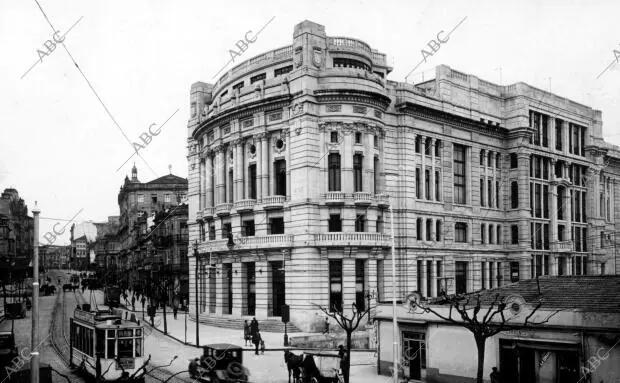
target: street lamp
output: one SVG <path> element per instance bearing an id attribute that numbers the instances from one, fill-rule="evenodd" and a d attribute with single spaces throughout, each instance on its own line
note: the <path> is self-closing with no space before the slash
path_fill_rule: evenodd
<path id="1" fill-rule="evenodd" d="M 36 200 L 35 202 L 35 206 L 32 211 L 34 219 L 33 252 L 33 259 L 32 263 L 33 271 L 33 288 L 32 295 L 33 299 L 32 306 L 32 324 L 31 347 L 31 383 L 39 383 L 39 352 L 36 350 L 39 345 L 39 301 L 38 303 L 39 285 L 38 255 L 39 235 L 39 217 L 40 211 L 38 208 Z"/>

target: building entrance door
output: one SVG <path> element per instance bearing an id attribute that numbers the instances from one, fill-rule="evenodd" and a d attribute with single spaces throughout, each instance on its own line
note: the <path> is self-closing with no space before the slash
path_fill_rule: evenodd
<path id="1" fill-rule="evenodd" d="M 409 365 L 409 379 L 421 380 L 422 376 L 422 369 L 425 365 L 426 356 L 425 349 L 425 333 L 418 333 L 407 331 L 403 331 L 403 358 Z"/>
<path id="2" fill-rule="evenodd" d="M 281 316 L 281 306 L 285 304 L 285 271 L 283 268 L 283 261 L 275 261 L 271 262 L 272 272 L 272 316 Z"/>

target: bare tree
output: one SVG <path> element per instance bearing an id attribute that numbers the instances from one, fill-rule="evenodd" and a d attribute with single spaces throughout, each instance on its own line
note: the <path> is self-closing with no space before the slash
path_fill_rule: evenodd
<path id="1" fill-rule="evenodd" d="M 426 313 L 431 313 L 447 322 L 466 328 L 473 334 L 477 349 L 477 383 L 483 383 L 483 372 L 485 348 L 487 339 L 505 331 L 521 329 L 546 323 L 561 310 L 555 310 L 540 321 L 531 321 L 535 314 L 543 306 L 543 298 L 538 283 L 538 295 L 536 303 L 532 306 L 531 311 L 525 317 L 522 322 L 510 322 L 520 313 L 525 302 L 519 295 L 504 295 L 500 292 L 483 294 L 479 293 L 447 295 L 443 290 L 439 298 L 425 302 L 420 299 L 410 301 L 411 307 L 419 309 Z M 435 304 L 436 306 L 449 305 L 447 316 L 428 304 Z M 506 317 L 506 311 L 511 312 L 512 316 Z"/>
<path id="2" fill-rule="evenodd" d="M 370 319 L 370 314 L 371 308 L 369 303 L 368 307 L 362 311 L 358 310 L 355 303 L 351 303 L 351 317 L 347 316 L 344 309 L 340 310 L 335 306 L 333 308 L 333 312 L 319 305 L 315 304 L 313 305 L 316 307 L 326 315 L 335 320 L 339 327 L 345 331 L 346 335 L 346 346 L 347 358 L 345 358 L 345 363 L 343 374 L 345 379 L 345 383 L 349 383 L 350 358 L 352 335 L 353 332 L 357 330 L 361 322 L 367 314 Z"/>

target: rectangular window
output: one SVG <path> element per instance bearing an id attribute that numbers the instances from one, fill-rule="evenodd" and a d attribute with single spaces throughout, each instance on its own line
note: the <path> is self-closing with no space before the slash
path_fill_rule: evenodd
<path id="1" fill-rule="evenodd" d="M 581 127 L 580 130 L 580 154 L 581 156 L 585 156 L 585 127 Z"/>
<path id="2" fill-rule="evenodd" d="M 329 232 L 341 232 L 342 230 L 342 223 L 340 214 L 330 214 L 328 225 L 328 228 Z"/>
<path id="3" fill-rule="evenodd" d="M 274 162 L 275 178 L 275 189 L 276 195 L 285 196 L 287 195 L 286 191 L 287 187 L 286 182 L 286 160 L 278 160 Z"/>
<path id="4" fill-rule="evenodd" d="M 362 134 L 360 132 L 356 132 L 355 135 L 355 144 L 361 144 L 362 142 Z"/>
<path id="5" fill-rule="evenodd" d="M 455 281 L 456 293 L 458 294 L 467 293 L 467 262 L 457 261 L 455 264 Z"/>
<path id="6" fill-rule="evenodd" d="M 519 243 L 518 232 L 518 225 L 511 225 L 511 244 L 517 244 Z"/>
<path id="7" fill-rule="evenodd" d="M 366 224 L 366 216 L 362 214 L 358 214 L 356 217 L 355 224 L 355 232 L 365 232 Z"/>
<path id="8" fill-rule="evenodd" d="M 360 192 L 363 190 L 362 185 L 363 181 L 362 177 L 363 171 L 363 156 L 360 154 L 356 154 L 353 156 L 353 160 L 354 192 Z"/>
<path id="9" fill-rule="evenodd" d="M 542 115 L 542 146 L 544 147 L 548 147 L 548 121 L 549 117 L 545 115 Z"/>
<path id="10" fill-rule="evenodd" d="M 231 234 L 232 234 L 231 223 L 223 223 L 222 226 L 222 239 L 228 239 L 228 235 Z"/>
<path id="11" fill-rule="evenodd" d="M 140 194 L 138 196 L 138 203 L 144 203 L 144 195 Z"/>
<path id="12" fill-rule="evenodd" d="M 511 153 L 510 156 L 510 168 L 513 169 L 518 167 L 518 158 L 516 153 Z"/>
<path id="13" fill-rule="evenodd" d="M 457 222 L 455 225 L 455 242 L 463 243 L 467 242 L 467 223 Z"/>
<path id="14" fill-rule="evenodd" d="M 249 198 L 252 199 L 256 199 L 257 197 L 257 171 L 256 164 L 251 164 L 248 169 L 249 185 Z"/>
<path id="15" fill-rule="evenodd" d="M 481 206 L 485 206 L 485 199 L 486 201 L 485 194 L 485 187 L 484 180 L 482 177 L 480 180 L 479 186 L 480 185 L 479 189 L 480 195 L 480 204 Z"/>
<path id="16" fill-rule="evenodd" d="M 269 223 L 270 232 L 267 234 L 273 235 L 280 234 L 284 234 L 284 220 L 281 216 L 277 218 L 272 218 L 269 220 L 270 224 Z"/>
<path id="17" fill-rule="evenodd" d="M 341 170 L 340 165 L 341 167 L 341 161 L 340 154 L 336 153 L 331 153 L 328 157 L 328 191 L 341 191 Z"/>
<path id="18" fill-rule="evenodd" d="M 485 224 L 481 224 L 481 243 L 484 244 L 487 242 L 486 239 L 486 226 Z"/>
<path id="19" fill-rule="evenodd" d="M 376 232 L 379 233 L 383 233 L 384 227 L 383 228 L 384 224 L 383 217 L 384 216 L 380 215 L 377 217 L 376 224 Z"/>
<path id="20" fill-rule="evenodd" d="M 234 85 L 233 85 L 232 89 L 234 90 L 238 90 L 244 87 L 244 82 L 242 81 L 238 83 Z"/>
<path id="21" fill-rule="evenodd" d="M 421 198 L 421 189 L 420 182 L 421 182 L 420 175 L 420 168 L 416 168 L 415 175 L 415 186 L 416 198 L 419 199 Z"/>
<path id="22" fill-rule="evenodd" d="M 543 185 L 543 196 L 542 194 L 543 200 L 543 218 L 549 218 L 549 190 L 548 185 Z"/>
<path id="23" fill-rule="evenodd" d="M 373 179 L 373 191 L 376 195 L 378 193 L 378 189 L 380 173 L 379 170 L 380 170 L 379 165 L 379 159 L 375 156 L 373 163 L 374 178 Z"/>
<path id="24" fill-rule="evenodd" d="M 259 81 L 266 79 L 266 73 L 262 73 L 262 74 L 257 75 L 250 78 L 250 83 L 252 84 Z"/>
<path id="25" fill-rule="evenodd" d="M 171 195 L 169 194 L 165 194 L 164 197 L 164 202 L 169 203 L 171 202 Z"/>
<path id="26" fill-rule="evenodd" d="M 519 262 L 510 262 L 510 278 L 512 283 L 520 281 L 519 280 Z"/>
<path id="27" fill-rule="evenodd" d="M 425 195 L 427 200 L 431 200 L 432 198 L 430 190 L 431 185 L 430 178 L 430 170 L 426 169 L 425 172 Z"/>
<path id="28" fill-rule="evenodd" d="M 459 204 L 466 204 L 466 174 L 465 170 L 466 162 L 466 157 L 465 159 L 466 151 L 465 146 L 454 144 L 454 203 Z"/>
<path id="29" fill-rule="evenodd" d="M 277 76 L 283 75 L 292 71 L 294 66 L 290 65 L 285 67 L 279 68 L 274 70 L 274 77 L 279 77 Z"/>
<path id="30" fill-rule="evenodd" d="M 534 195 L 535 201 L 535 217 L 540 218 L 542 217 L 541 200 L 541 184 L 535 184 L 535 190 Z"/>
<path id="31" fill-rule="evenodd" d="M 330 296 L 330 312 L 342 312 L 342 260 L 330 260 L 329 263 Z"/>
<path id="32" fill-rule="evenodd" d="M 355 280 L 356 302 L 356 307 L 358 311 L 364 311 L 366 308 L 365 285 L 365 261 L 362 259 L 357 259 L 355 265 Z"/>
<path id="33" fill-rule="evenodd" d="M 555 120 L 556 125 L 555 125 L 556 145 L 556 150 L 561 151 L 563 148 L 563 141 L 562 143 L 563 134 L 562 125 L 563 121 L 559 119 Z"/>
<path id="34" fill-rule="evenodd" d="M 247 220 L 243 221 L 243 230 L 244 236 L 254 236 L 255 234 L 255 221 L 253 220 Z"/>
<path id="35" fill-rule="evenodd" d="M 209 228 L 209 233 L 208 231 L 209 236 L 209 240 L 215 240 L 216 238 L 216 232 L 215 227 L 214 225 L 210 225 Z"/>
<path id="36" fill-rule="evenodd" d="M 488 201 L 488 205 L 489 207 L 493 207 L 493 197 L 492 184 L 492 180 L 488 180 L 487 182 L 487 186 L 488 192 L 487 191 Z"/>
<path id="37" fill-rule="evenodd" d="M 436 201 L 440 201 L 440 173 L 439 171 L 435 171 L 435 177 L 434 181 L 435 187 L 435 199 Z"/>
<path id="38" fill-rule="evenodd" d="M 331 132 L 330 133 L 330 142 L 333 143 L 338 143 L 339 141 L 339 137 L 338 132 L 333 131 Z"/>

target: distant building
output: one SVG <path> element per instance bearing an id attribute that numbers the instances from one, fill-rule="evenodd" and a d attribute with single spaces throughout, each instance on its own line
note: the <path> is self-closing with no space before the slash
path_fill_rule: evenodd
<path id="1" fill-rule="evenodd" d="M 95 253 L 95 262 L 99 267 L 107 269 L 113 265 L 116 266 L 117 259 L 120 252 L 120 242 L 118 238 L 118 230 L 120 225 L 119 216 L 109 216 L 107 222 L 95 223 L 94 224 L 97 230 L 97 234 L 95 242 L 91 243 L 91 247 Z"/>
<path id="2" fill-rule="evenodd" d="M 616 347 L 620 340 L 620 276 L 605 276 L 544 276 L 539 279 L 543 300 L 540 308 L 529 321 L 541 323 L 549 317 L 549 322 L 522 329 L 502 332 L 488 339 L 485 348 L 484 379 L 488 381 L 492 368 L 498 367 L 502 383 L 539 383 L 620 382 L 620 347 Z M 444 321 L 433 314 L 399 304 L 397 308 L 398 336 L 398 361 L 408 379 L 436 383 L 475 382 L 477 367 L 477 348 L 472 333 L 464 327 Z M 478 318 L 482 318 L 496 294 L 511 299 L 522 297 L 526 304 L 508 305 L 504 313 L 507 323 L 521 324 L 538 302 L 539 292 L 536 280 L 531 279 L 470 295 L 472 310 L 478 293 L 482 303 Z M 378 323 L 378 374 L 390 375 L 393 363 L 393 339 L 392 306 L 389 301 L 378 305 L 375 318 Z M 448 317 L 449 306 L 434 304 L 433 309 Z M 461 320 L 454 310 L 452 318 Z M 499 313 L 496 322 L 501 323 Z"/>
<path id="3" fill-rule="evenodd" d="M 5 280 L 8 278 L 22 278 L 31 273 L 31 268 L 30 263 L 33 255 L 34 241 L 34 218 L 28 215 L 28 208 L 23 199 L 19 197 L 18 190 L 11 188 L 6 188 L 0 197 L 0 279 Z"/>
<path id="4" fill-rule="evenodd" d="M 117 258 L 117 270 L 121 273 L 118 277 L 132 287 L 140 282 L 139 268 L 145 268 L 147 255 L 150 251 L 147 247 L 145 242 L 150 225 L 147 225 L 147 217 L 151 217 L 151 223 L 156 213 L 168 209 L 176 210 L 186 198 L 187 192 L 187 179 L 170 174 L 158 178 L 149 182 L 143 183 L 139 181 L 137 168 L 133 165 L 131 180 L 127 176 L 118 194 L 118 201 L 120 213 L 117 239 L 120 244 L 120 252 Z"/>
<path id="5" fill-rule="evenodd" d="M 72 224 L 71 233 L 71 245 L 72 253 L 70 261 L 70 269 L 76 270 L 85 271 L 89 269 L 90 263 L 90 255 L 89 246 L 90 242 L 85 234 L 75 239 L 73 235 L 74 229 L 73 231 L 74 226 Z"/>

